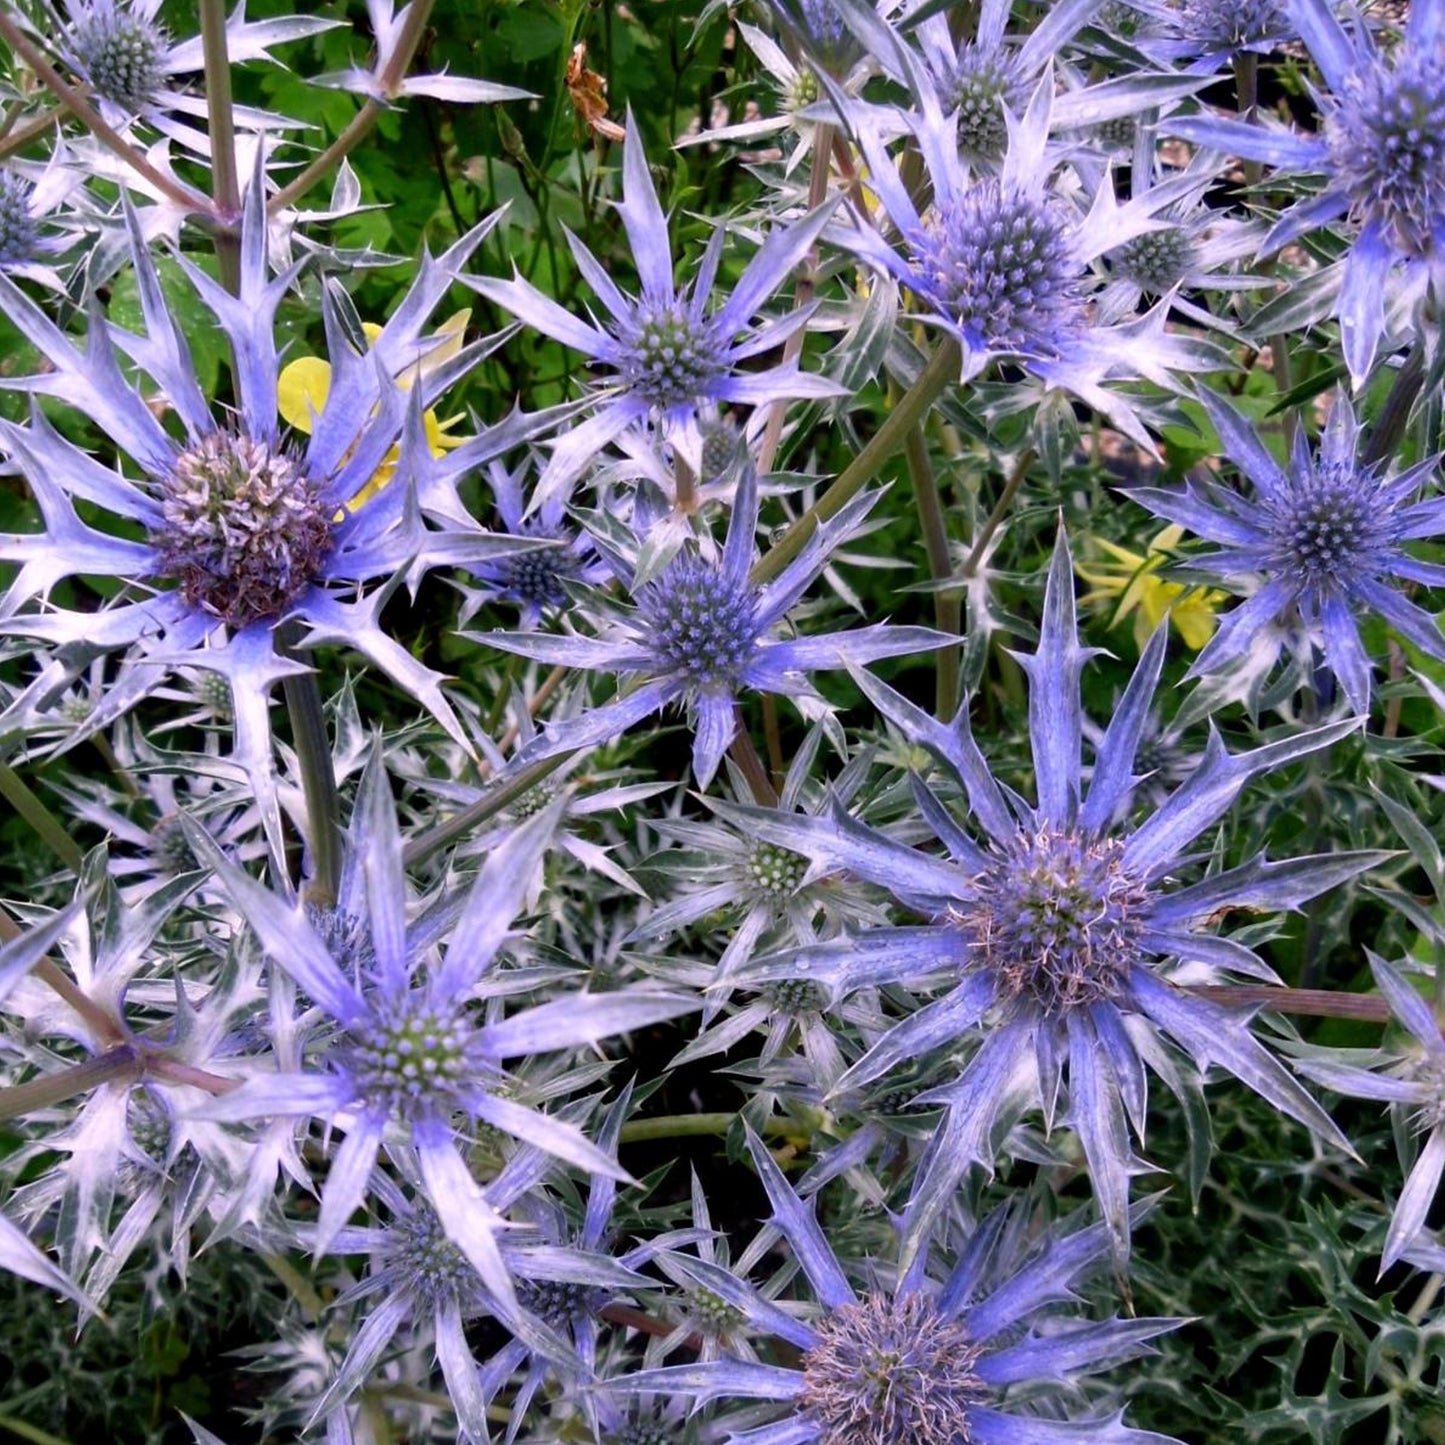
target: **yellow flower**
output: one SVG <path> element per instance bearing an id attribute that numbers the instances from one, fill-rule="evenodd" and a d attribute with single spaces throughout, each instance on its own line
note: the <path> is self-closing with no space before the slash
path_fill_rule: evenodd
<path id="1" fill-rule="evenodd" d="M 1135 640 L 1141 649 L 1166 612 L 1187 648 L 1197 651 L 1209 641 L 1216 624 L 1215 611 L 1227 594 L 1218 591 L 1165 580 L 1157 575 L 1181 540 L 1184 529 L 1174 524 L 1159 532 L 1150 542 L 1143 557 L 1100 537 L 1092 540 L 1108 559 L 1088 566 L 1076 562 L 1075 571 L 1094 588 L 1080 600 L 1087 606 L 1113 606 L 1112 625 L 1117 625 L 1133 614 Z"/>
<path id="2" fill-rule="evenodd" d="M 285 421 L 308 436 L 312 432 L 313 420 L 324 409 L 330 389 L 331 363 L 317 357 L 301 357 L 288 363 L 278 376 L 278 410 Z M 459 353 L 472 312 L 468 308 L 453 315 L 431 335 L 437 344 L 414 366 L 396 379 L 404 391 Z M 458 415 L 441 421 L 432 408 L 423 415 L 428 444 L 433 456 L 442 456 L 446 450 L 461 445 L 467 438 L 451 435 L 449 431 L 464 419 Z M 393 447 L 372 477 L 347 504 L 349 511 L 357 510 L 391 480 L 399 459 L 399 447 Z M 368 340 L 375 341 L 383 329 L 374 323 L 363 323 Z"/>

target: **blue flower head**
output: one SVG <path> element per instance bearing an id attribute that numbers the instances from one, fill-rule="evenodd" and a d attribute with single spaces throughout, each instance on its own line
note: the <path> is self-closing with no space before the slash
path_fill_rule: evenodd
<path id="1" fill-rule="evenodd" d="M 316 1070 L 263 1074 L 205 1107 L 206 1117 L 228 1120 L 285 1117 L 347 1118 L 347 1132 L 329 1171 L 316 1232 L 316 1251 L 324 1252 L 365 1197 L 388 1131 L 402 1130 L 415 1150 L 422 1185 L 447 1237 L 459 1247 L 497 1302 L 515 1309 L 515 1291 L 495 1237 L 499 1208 L 474 1179 L 453 1122 L 459 1115 L 490 1126 L 586 1171 L 626 1177 L 615 1161 L 574 1126 L 518 1101 L 503 1060 L 576 1047 L 696 1008 L 678 996 L 637 990 L 555 998 L 502 1017 L 477 1009 L 542 861 L 561 805 L 554 803 L 493 848 L 460 908 L 409 920 L 398 822 L 378 750 L 373 753 L 358 793 L 340 899 L 331 920 L 306 915 L 226 861 L 197 828 L 197 846 L 272 958 L 335 1023 Z M 451 930 L 450 945 L 439 955 L 437 942 Z"/>
<path id="2" fill-rule="evenodd" d="M 1356 712 L 1369 711 L 1371 665 L 1360 635 L 1360 615 L 1377 614 L 1426 654 L 1445 659 L 1445 638 L 1431 615 L 1406 597 L 1396 583 L 1445 586 L 1445 566 L 1412 557 L 1406 543 L 1445 534 L 1445 498 L 1413 499 L 1424 479 L 1438 468 L 1436 457 L 1389 478 L 1358 456 L 1360 428 L 1347 398 L 1338 395 L 1317 454 L 1299 432 L 1288 465 L 1279 465 L 1243 416 L 1210 391 L 1200 393 L 1229 457 L 1254 485 L 1251 497 L 1208 480 L 1192 481 L 1182 490 L 1143 488 L 1129 493 L 1141 504 L 1220 547 L 1191 560 L 1191 570 L 1226 587 L 1251 591 L 1246 603 L 1223 617 L 1218 631 L 1193 664 L 1192 676 L 1216 675 L 1243 667 L 1247 683 L 1257 682 L 1288 638 L 1306 666 L 1317 648 Z"/>
<path id="3" fill-rule="evenodd" d="M 1325 187 L 1287 210 L 1265 239 L 1265 252 L 1276 250 L 1312 229 L 1348 217 L 1357 229 L 1343 263 L 1335 311 L 1340 321 L 1342 350 L 1355 388 L 1364 384 L 1386 331 L 1386 301 L 1392 291 L 1418 298 L 1437 273 L 1445 237 L 1445 40 L 1445 0 L 1422 0 L 1411 7 L 1404 40 L 1390 55 L 1380 53 L 1367 27 L 1359 20 L 1347 31 L 1327 0 L 1288 0 L 1290 15 L 1328 87 L 1318 98 L 1324 123 L 1318 134 L 1307 136 L 1218 117 L 1192 117 L 1170 121 L 1170 129 L 1192 141 L 1292 172 L 1324 175 Z"/>
<path id="4" fill-rule="evenodd" d="M 1100 279 L 1093 264 L 1099 257 L 1167 224 L 1155 218 L 1194 184 L 1193 179 L 1156 185 L 1120 206 L 1107 179 L 1097 187 L 1087 215 L 1052 187 L 1056 160 L 1049 143 L 1054 108 L 1052 67 L 1046 67 L 1021 116 L 1001 107 L 1009 141 L 997 169 L 977 170 L 960 154 L 955 116 L 945 114 L 933 84 L 912 67 L 922 111 L 909 119 L 931 182 L 931 204 L 920 211 L 875 126 L 862 116 L 859 137 L 872 185 L 903 240 L 898 250 L 866 221 L 836 237 L 917 295 L 924 308 L 923 318 L 958 339 L 963 351 L 962 377 L 970 380 L 999 358 L 1017 362 L 1046 385 L 1073 392 L 1149 449 L 1153 444 L 1128 401 L 1111 387 L 1116 380 L 1137 376 L 1173 388 L 1172 371 L 1206 364 L 1200 345 L 1164 332 L 1164 307 L 1123 325 L 1100 325 L 1090 310 Z"/>
<path id="5" fill-rule="evenodd" d="M 525 754 L 528 762 L 614 740 L 634 723 L 679 699 L 687 703 L 695 725 L 693 764 L 700 787 L 709 784 L 734 736 L 736 697 L 741 688 L 808 696 L 805 673 L 925 650 L 939 644 L 942 635 L 925 628 L 878 624 L 833 634 L 780 638 L 771 635 L 826 564 L 831 550 L 859 521 L 875 498 L 865 495 L 815 531 L 806 546 L 773 582 L 758 588 L 749 579 L 758 514 L 757 473 L 747 465 L 738 487 L 721 558 L 685 547 L 652 579 L 636 587 L 635 607 L 622 615 L 612 633 L 599 637 L 494 632 L 475 636 L 503 650 L 570 667 L 603 670 L 638 679 L 639 685 L 608 703 L 552 726 Z"/>
<path id="6" fill-rule="evenodd" d="M 129 662 L 72 741 L 101 730 L 163 684 L 170 669 L 190 665 L 224 675 L 236 700 L 235 749 L 257 792 L 270 841 L 280 852 L 281 830 L 269 737 L 268 692 L 298 665 L 277 650 L 278 628 L 293 623 L 309 644 L 335 640 L 354 647 L 417 699 L 466 747 L 466 737 L 434 673 L 384 632 L 380 608 L 402 580 L 430 570 L 530 548 L 528 540 L 492 537 L 467 517 L 456 500 L 455 480 L 523 440 L 543 422 L 517 414 L 439 459 L 430 453 L 423 422 L 424 409 L 482 358 L 491 343 L 474 343 L 406 388 L 426 351 L 425 322 L 490 224 L 478 228 L 439 260 L 425 259 L 414 283 L 368 353 L 352 347 L 339 302 L 328 297 L 324 308 L 332 369 L 331 393 L 303 448 L 280 430 L 275 313 L 300 268 L 268 275 L 263 175 L 259 163 L 245 201 L 239 294 L 233 296 L 182 255 L 176 261 L 231 347 L 236 405 L 219 418 L 198 385 L 186 337 L 167 310 L 158 275 L 133 213 L 128 212 L 132 258 L 145 326 L 136 334 L 96 318 L 82 351 L 8 278 L 0 274 L 0 298 L 13 324 L 52 363 L 49 371 L 6 384 L 60 400 L 86 413 L 122 458 L 119 469 L 103 463 L 57 432 L 37 405 L 27 426 L 0 423 L 0 441 L 35 493 L 44 530 L 0 537 L 0 560 L 21 564 L 0 603 L 5 629 L 57 643 L 128 652 Z M 46 601 L 59 580 L 88 574 L 124 582 L 121 600 L 99 613 L 70 612 Z M 137 368 L 170 406 L 176 426 L 164 426 L 122 366 Z M 398 448 L 395 476 L 362 505 L 354 502 Z M 92 508 L 106 515 L 106 527 L 85 519 Z"/>
<path id="7" fill-rule="evenodd" d="M 926 783 L 914 781 L 922 818 L 947 848 L 946 858 L 905 846 L 839 812 L 830 820 L 745 812 L 754 833 L 879 885 L 932 922 L 917 927 L 874 929 L 744 967 L 742 978 L 792 978 L 800 967 L 835 997 L 865 985 L 945 983 L 944 994 L 888 1029 L 835 1085 L 835 1096 L 876 1080 L 901 1063 L 957 1044 L 981 1026 L 981 1041 L 955 1080 L 918 1097 L 947 1110 L 916 1177 L 906 1217 L 909 1249 L 917 1249 L 959 1179 L 975 1161 L 991 1170 L 994 1131 L 1032 1101 L 1051 1122 L 1062 1083 L 1067 1079 L 1067 1121 L 1079 1135 L 1104 1216 L 1121 1254 L 1127 1249 L 1129 1176 L 1136 1170 L 1126 1120 L 1143 1132 L 1146 1066 L 1161 1056 L 1139 1042 L 1143 1030 L 1170 1040 L 1200 1065 L 1220 1064 L 1285 1112 L 1342 1147 L 1348 1146 L 1315 1101 L 1250 1032 L 1244 1019 L 1169 979 L 1175 960 L 1211 974 L 1274 978 L 1265 963 L 1237 941 L 1212 937 L 1203 927 L 1221 908 L 1290 908 L 1374 863 L 1375 854 L 1334 854 L 1270 864 L 1260 857 L 1190 884 L 1176 881 L 1190 846 L 1221 817 L 1250 778 L 1327 745 L 1358 726 L 1351 720 L 1304 732 L 1232 757 L 1213 733 L 1200 763 L 1157 809 L 1132 826 L 1124 819 L 1136 796 L 1136 766 L 1164 656 L 1167 626 L 1156 629 L 1086 772 L 1079 677 L 1090 652 L 1078 642 L 1068 548 L 1061 535 L 1050 569 L 1039 649 L 1019 659 L 1029 679 L 1029 725 L 1037 801 L 1031 804 L 993 779 L 972 735 L 965 706 L 950 725 L 935 720 L 866 673 L 855 676 L 871 700 L 914 743 L 936 754 L 959 784 L 984 837 L 971 837 Z"/>
<path id="8" fill-rule="evenodd" d="M 690 1394 L 700 1399 L 771 1401 L 780 1418 L 731 1437 L 757 1445 L 1060 1445 L 1078 1441 L 1109 1445 L 1168 1445 L 1167 1437 L 1127 1428 L 1120 1417 L 1057 1419 L 1059 1409 L 1077 1408 L 1079 1384 L 1091 1375 L 1142 1354 L 1150 1341 L 1179 1322 L 1155 1318 L 1085 1322 L 1060 1310 L 1076 1298 L 1073 1288 L 1108 1257 L 1108 1232 L 1100 1225 L 1031 1238 L 1023 1212 L 990 1214 L 962 1239 L 951 1239 L 953 1266 L 943 1280 L 930 1277 L 922 1261 L 900 1266 L 890 1283 L 875 1278 L 889 1270 L 881 1261 L 873 1264 L 874 1282 L 857 1289 L 816 1218 L 812 1201 L 799 1198 L 756 1136 L 749 1134 L 751 1152 L 772 1206 L 771 1225 L 782 1235 L 815 1299 L 807 1314 L 788 1308 L 725 1269 L 675 1254 L 673 1264 L 742 1315 L 747 1326 L 791 1346 L 787 1364 L 728 1358 L 650 1370 L 609 1382 L 617 1394 Z M 1045 1397 L 1055 1418 L 1032 1409 Z"/>
<path id="9" fill-rule="evenodd" d="M 785 320 L 755 324 L 753 318 L 812 246 L 831 212 L 828 206 L 770 234 L 719 308 L 708 310 L 723 251 L 724 229 L 716 229 L 690 286 L 680 290 L 675 282 L 667 222 L 650 177 L 642 141 L 629 113 L 623 165 L 623 198 L 618 208 L 640 278 L 640 294 L 632 298 L 619 289 L 604 266 L 569 232 L 569 242 L 581 273 L 611 319 L 600 324 L 571 314 L 523 279 L 466 278 L 468 284 L 529 325 L 579 351 L 614 373 L 597 393 L 595 415 L 559 440 L 540 479 L 540 497 L 570 487 L 602 447 L 631 427 L 652 420 L 666 429 L 693 425 L 718 405 L 756 405 L 784 398 L 834 397 L 842 390 L 828 379 L 802 373 L 793 359 L 762 369 L 744 369 L 742 363 L 772 352 L 810 319 L 810 308 L 797 309 Z"/>

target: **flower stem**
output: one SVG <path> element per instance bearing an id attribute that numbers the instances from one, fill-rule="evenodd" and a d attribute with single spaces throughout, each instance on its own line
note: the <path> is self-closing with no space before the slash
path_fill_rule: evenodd
<path id="1" fill-rule="evenodd" d="M 994 508 L 976 539 L 962 570 L 962 575 L 965 580 L 973 579 L 979 569 L 992 539 L 1005 519 L 1037 456 L 1035 449 L 1029 446 L 1020 456 Z"/>
<path id="2" fill-rule="evenodd" d="M 395 97 L 409 69 L 433 7 L 434 0 L 413 0 L 407 9 L 393 53 L 373 79 L 381 98 L 369 96 L 358 113 L 331 144 L 268 202 L 268 213 L 275 214 L 289 206 L 329 172 L 367 136 Z"/>
<path id="3" fill-rule="evenodd" d="M 932 580 L 938 584 L 952 581 L 952 563 L 944 513 L 922 423 L 910 430 L 905 443 L 905 455 L 910 476 Z M 936 716 L 941 720 L 951 719 L 958 707 L 960 678 L 960 649 L 956 645 L 938 649 L 937 658 L 936 695 Z M 938 630 L 956 635 L 960 631 L 962 616 L 962 594 L 957 591 L 941 589 L 934 593 L 935 620 Z"/>
<path id="4" fill-rule="evenodd" d="M 238 228 L 241 211 L 241 203 L 235 144 L 234 103 L 227 39 L 224 0 L 200 0 L 199 7 L 206 97 L 212 158 L 212 190 L 217 222 L 214 239 L 222 284 L 235 296 L 240 292 L 240 241 Z"/>
<path id="5" fill-rule="evenodd" d="M 500 783 L 481 798 L 444 822 L 417 835 L 403 849 L 403 865 L 408 868 L 418 865 L 440 849 L 465 836 L 477 826 L 504 809 L 562 766 L 574 755 L 570 752 L 561 752 L 521 770 L 505 781 Z"/>
<path id="6" fill-rule="evenodd" d="M 630 1120 L 622 1125 L 619 1138 L 622 1144 L 690 1137 L 726 1134 L 736 1121 L 737 1114 L 729 1112 L 705 1112 L 691 1115 L 668 1115 Z M 764 1122 L 761 1132 L 766 1135 L 787 1136 L 799 1133 L 800 1127 L 797 1121 L 783 1118 L 771 1118 Z"/>
<path id="7" fill-rule="evenodd" d="M 42 958 L 30 972 L 67 1003 L 86 1024 L 96 1044 L 114 1044 L 124 1038 L 124 1032 L 114 1017 L 82 991 L 58 965 L 48 958 Z M 4 909 L 0 907 L 0 943 L 8 943 L 22 936 L 22 930 Z"/>
<path id="8" fill-rule="evenodd" d="M 870 440 L 816 502 L 753 567 L 751 581 L 756 586 L 777 576 L 801 551 L 819 524 L 836 515 L 878 472 L 882 465 L 899 451 L 908 436 L 951 382 L 957 381 L 961 368 L 961 351 L 955 338 L 945 337 L 909 390 L 903 395 Z"/>
<path id="9" fill-rule="evenodd" d="M 0 793 L 66 867 L 78 874 L 82 868 L 84 855 L 81 849 L 42 801 L 8 765 L 0 764 Z"/>
<path id="10" fill-rule="evenodd" d="M 40 1109 L 48 1108 L 88 1092 L 104 1083 L 127 1076 L 138 1076 L 140 1072 L 140 1057 L 134 1046 L 122 1045 L 96 1057 L 58 1071 L 0 1090 L 0 1120 L 14 1119 Z"/>
<path id="11" fill-rule="evenodd" d="M 761 807 L 775 807 L 778 802 L 778 795 L 751 737 L 743 707 L 740 703 L 735 705 L 736 729 L 728 752 L 746 779 L 755 802 Z"/>
<path id="12" fill-rule="evenodd" d="M 208 215 L 214 214 L 208 199 L 161 172 L 109 125 L 89 103 L 82 92 L 63 78 L 5 10 L 0 7 L 0 36 L 67 110 L 103 145 L 165 196 L 188 211 Z"/>
<path id="13" fill-rule="evenodd" d="M 1188 985 L 1185 990 L 1196 996 L 1234 1007 L 1262 1007 L 1272 1011 L 1306 1016 L 1340 1018 L 1382 1023 L 1387 1022 L 1390 1016 L 1388 1004 L 1379 996 L 1342 993 L 1330 990 L 1302 989 L 1264 985 Z"/>
<path id="14" fill-rule="evenodd" d="M 1416 342 L 1396 375 L 1377 422 L 1370 435 L 1363 458 L 1366 467 L 1377 466 L 1392 457 L 1404 435 L 1410 413 L 1424 383 L 1424 355 L 1422 345 Z"/>
<path id="15" fill-rule="evenodd" d="M 308 840 L 312 858 L 312 876 L 304 888 L 308 900 L 324 907 L 335 903 L 339 890 L 341 867 L 340 811 L 332 755 L 326 726 L 318 676 L 314 669 L 282 679 L 283 694 L 292 729 L 306 807 Z M 278 649 L 292 656 L 293 636 L 278 637 Z"/>

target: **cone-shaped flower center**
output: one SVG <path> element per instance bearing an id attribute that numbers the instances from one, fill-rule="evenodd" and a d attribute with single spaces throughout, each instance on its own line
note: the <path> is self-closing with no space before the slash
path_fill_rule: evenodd
<path id="1" fill-rule="evenodd" d="M 139 112 L 153 98 L 163 82 L 162 62 L 168 40 L 163 28 L 109 0 L 95 0 L 76 18 L 70 37 L 77 63 L 96 92 L 128 112 Z"/>
<path id="2" fill-rule="evenodd" d="M 1286 15 L 1280 0 L 1175 0 L 1179 14 L 1178 27 L 1183 35 L 1194 41 L 1230 49 L 1257 44 L 1272 36 L 1281 34 L 1286 28 Z"/>
<path id="3" fill-rule="evenodd" d="M 408 1289 L 428 1306 L 471 1294 L 477 1283 L 475 1272 L 456 1245 L 448 1239 L 437 1216 L 429 1207 L 420 1204 L 411 1214 L 397 1218 L 390 1231 L 387 1263 L 401 1278 Z"/>
<path id="4" fill-rule="evenodd" d="M 955 73 L 946 79 L 941 88 L 946 107 L 957 110 L 957 134 L 959 150 L 966 157 L 976 160 L 996 160 L 1004 155 L 1009 142 L 1004 107 L 1016 113 L 1022 109 L 1027 99 L 1026 90 L 1015 69 L 999 50 L 970 45 L 961 52 Z"/>
<path id="5" fill-rule="evenodd" d="M 1019 832 L 977 883 L 978 900 L 958 910 L 958 920 L 970 937 L 981 963 L 998 979 L 1000 998 L 1029 1000 L 1048 1014 L 1064 1012 L 1116 996 L 1139 956 L 1147 889 L 1122 867 L 1123 844 L 1116 839 L 1090 840 L 1075 831 L 1043 828 L 1033 833 Z"/>
<path id="6" fill-rule="evenodd" d="M 1193 263 L 1193 245 L 1186 231 L 1178 226 L 1137 236 L 1108 255 L 1108 259 L 1117 274 L 1139 286 L 1146 293 L 1159 295 L 1168 291 L 1181 281 Z"/>
<path id="7" fill-rule="evenodd" d="M 170 813 L 160 819 L 151 830 L 149 844 L 151 858 L 158 872 L 165 876 L 172 877 L 197 868 L 199 864 L 194 851 L 185 833 L 179 814 Z"/>
<path id="8" fill-rule="evenodd" d="M 603 1445 L 678 1445 L 682 1437 L 680 1429 L 657 1420 L 633 1420 L 625 1422 L 603 1437 Z"/>
<path id="9" fill-rule="evenodd" d="M 721 569 L 691 554 L 681 554 L 648 589 L 640 604 L 650 632 L 650 640 L 664 669 L 680 671 L 698 687 L 729 688 L 746 661 L 759 634 L 750 590 L 733 582 Z"/>
<path id="10" fill-rule="evenodd" d="M 626 330 L 618 337 L 621 347 L 618 367 L 631 390 L 659 410 L 694 404 L 704 396 L 708 383 L 721 373 L 721 342 L 708 322 L 694 318 L 680 302 L 653 303 L 644 298 Z"/>
<path id="11" fill-rule="evenodd" d="M 1382 551 L 1393 542 L 1398 528 L 1392 510 L 1381 506 L 1379 480 L 1350 466 L 1334 465 L 1292 479 L 1288 490 L 1269 503 L 1272 570 L 1309 588 L 1325 592 L 1347 591 L 1358 581 L 1371 579 L 1379 572 Z"/>
<path id="12" fill-rule="evenodd" d="M 450 1109 L 475 1071 L 467 1052 L 472 1033 L 465 1020 L 454 1014 L 408 1001 L 391 1008 L 380 1007 L 365 1020 L 351 1026 L 352 1040 L 341 1057 L 360 1097 L 370 1106 L 409 1119 L 436 1107 Z"/>
<path id="13" fill-rule="evenodd" d="M 559 546 L 521 553 L 505 559 L 501 565 L 507 590 L 521 602 L 541 608 L 560 607 L 568 600 L 564 582 L 576 574 L 576 557 L 568 548 Z M 563 541 L 556 531 L 529 519 L 519 528 L 522 535 L 542 540 Z"/>
<path id="14" fill-rule="evenodd" d="M 762 893 L 776 899 L 790 898 L 798 890 L 807 868 L 807 860 L 795 852 L 770 843 L 760 842 L 753 846 L 746 863 L 747 874 L 753 885 Z"/>
<path id="15" fill-rule="evenodd" d="M 158 575 L 174 578 L 188 603 L 237 627 L 279 617 L 316 578 L 334 543 L 331 515 L 295 461 L 272 444 L 218 431 L 180 455 L 162 488 L 163 524 L 150 536 L 159 553 Z"/>
<path id="16" fill-rule="evenodd" d="M 1063 222 L 1053 206 L 991 177 L 975 184 L 960 196 L 941 205 L 917 243 L 918 262 L 927 291 L 948 316 L 994 351 L 1057 352 L 1079 310 L 1073 285 L 1079 269 L 1072 257 Z"/>
<path id="17" fill-rule="evenodd" d="M 32 186 L 21 177 L 9 172 L 0 173 L 0 269 L 22 264 L 34 258 L 38 241 L 38 228 L 30 209 Z"/>
<path id="18" fill-rule="evenodd" d="M 1445 222 L 1445 43 L 1413 49 L 1407 46 L 1398 53 L 1392 66 L 1378 60 L 1351 76 L 1325 128 L 1330 158 L 1359 220 L 1381 224 L 1394 244 L 1409 254 L 1424 255 L 1432 249 L 1435 229 Z"/>
<path id="19" fill-rule="evenodd" d="M 989 1392 L 974 1369 L 981 1351 L 960 1322 L 945 1319 L 925 1295 L 910 1292 L 895 1300 L 877 1295 L 838 1308 L 814 1325 L 820 1340 L 803 1355 L 803 1388 L 798 1400 L 802 1410 L 818 1424 L 820 1445 L 967 1445 L 971 1438 L 969 1413 Z"/>
<path id="20" fill-rule="evenodd" d="M 608 1291 L 597 1286 L 574 1281 L 523 1279 L 517 1281 L 517 1295 L 522 1306 L 554 1329 L 561 1329 L 593 1316 L 608 1302 Z"/>

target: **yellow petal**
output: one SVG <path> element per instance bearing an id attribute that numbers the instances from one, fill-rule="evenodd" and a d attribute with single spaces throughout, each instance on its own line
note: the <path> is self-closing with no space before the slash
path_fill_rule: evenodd
<path id="1" fill-rule="evenodd" d="M 293 427 L 308 435 L 312 432 L 313 420 L 324 409 L 329 392 L 331 367 L 327 361 L 313 357 L 302 357 L 288 363 L 280 372 L 277 384 L 278 408 L 283 419 Z"/>
<path id="2" fill-rule="evenodd" d="M 1192 650 L 1199 650 L 1210 640 L 1216 625 L 1214 611 L 1219 593 L 1195 593 L 1192 598 L 1187 598 L 1173 614 L 1173 620 L 1182 640 Z"/>

